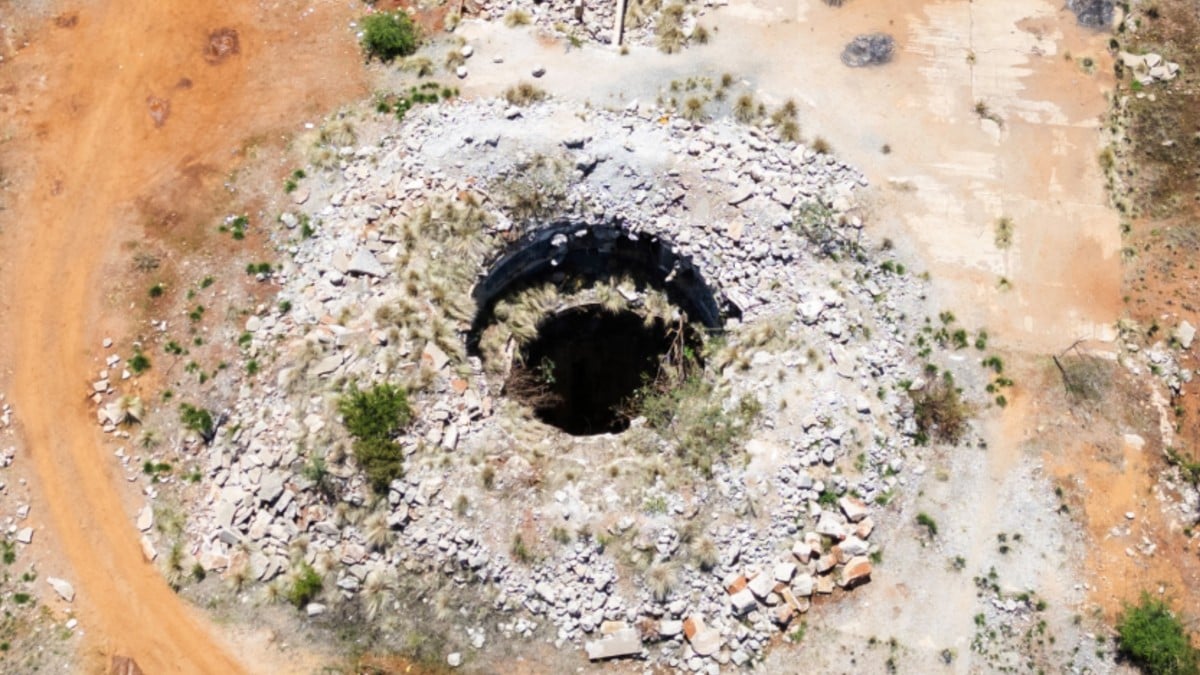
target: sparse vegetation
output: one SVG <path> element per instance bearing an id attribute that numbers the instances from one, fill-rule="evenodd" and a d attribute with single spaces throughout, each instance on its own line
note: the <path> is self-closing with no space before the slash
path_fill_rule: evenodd
<path id="1" fill-rule="evenodd" d="M 998 219 L 995 226 L 995 243 L 996 247 L 1003 250 L 1007 249 L 1011 246 L 1013 238 L 1013 225 L 1012 221 L 1009 217 L 1005 216 Z"/>

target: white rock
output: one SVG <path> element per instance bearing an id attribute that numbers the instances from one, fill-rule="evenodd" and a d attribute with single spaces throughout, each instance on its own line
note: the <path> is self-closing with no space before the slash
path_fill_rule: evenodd
<path id="1" fill-rule="evenodd" d="M 1175 332 L 1175 336 L 1180 345 L 1184 349 L 1189 349 L 1196 335 L 1196 329 L 1187 321 L 1185 320 L 1180 323 Z"/>
<path id="2" fill-rule="evenodd" d="M 154 519 L 153 509 L 150 504 L 146 504 L 139 512 L 136 523 L 138 530 L 144 532 L 148 531 L 153 527 Z"/>
<path id="3" fill-rule="evenodd" d="M 31 544 L 34 532 L 32 527 L 26 527 L 17 531 L 16 535 L 16 539 L 19 543 L 26 544 Z"/>
<path id="4" fill-rule="evenodd" d="M 387 275 L 387 271 L 370 250 L 361 247 L 354 255 L 347 266 L 347 272 L 351 274 L 360 274 L 380 278 Z"/>
<path id="5" fill-rule="evenodd" d="M 46 581 L 60 598 L 67 602 L 72 602 L 75 596 L 75 591 L 72 584 L 63 579 L 53 577 L 49 577 Z"/>

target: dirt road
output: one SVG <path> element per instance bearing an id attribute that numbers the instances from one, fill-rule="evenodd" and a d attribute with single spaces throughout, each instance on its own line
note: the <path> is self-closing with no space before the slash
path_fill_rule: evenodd
<path id="1" fill-rule="evenodd" d="M 362 68 L 349 25 L 355 6 L 332 2 L 263 4 L 238 2 L 170 3 L 114 0 L 60 8 L 59 19 L 31 27 L 29 47 L 6 60 L 2 83 L 10 119 L 28 137 L 18 142 L 27 165 L 19 201 L 4 216 L 3 281 L 7 346 L 0 354 L 4 369 L 12 374 L 10 397 L 19 413 L 28 455 L 37 472 L 35 508 L 50 542 L 66 556 L 52 572 L 69 577 L 77 588 L 76 606 L 90 643 L 85 657 L 97 662 L 114 653 L 133 656 L 147 673 L 227 673 L 264 668 L 231 655 L 228 641 L 173 593 L 154 566 L 144 560 L 130 516 L 117 491 L 124 481 L 100 441 L 85 388 L 93 372 L 100 325 L 113 326 L 112 308 L 104 303 L 105 259 L 113 256 L 120 242 L 142 237 L 136 204 L 179 194 L 175 222 L 186 223 L 206 185 L 223 179 L 244 140 L 291 128 L 306 115 L 315 118 L 337 104 L 362 94 Z"/>

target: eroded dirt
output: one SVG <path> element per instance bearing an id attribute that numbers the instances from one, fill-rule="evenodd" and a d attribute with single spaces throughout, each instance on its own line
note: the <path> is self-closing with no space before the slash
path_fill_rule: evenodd
<path id="1" fill-rule="evenodd" d="M 222 2 L 183 6 L 121 1 L 77 3 L 55 12 L 30 12 L 7 41 L 0 73 L 5 138 L 1 160 L 19 189 L 5 195 L 9 210 L 3 214 L 3 368 L 37 474 L 34 510 L 37 525 L 65 555 L 48 571 L 73 580 L 80 591 L 75 603 L 87 635 L 85 668 L 103 669 L 109 654 L 132 655 L 145 672 L 273 672 L 303 668 L 257 635 L 235 636 L 219 630 L 180 600 L 143 556 L 131 520 L 132 506 L 119 489 L 125 482 L 100 443 L 85 395 L 92 355 L 104 332 L 122 335 L 123 320 L 102 293 L 122 267 L 110 263 L 123 240 L 140 238 L 154 222 L 139 205 L 155 204 L 180 231 L 197 228 L 209 208 L 201 201 L 239 161 L 242 141 L 255 135 L 274 136 L 363 93 L 361 59 L 349 24 L 357 7 L 335 2 L 262 4 Z"/>

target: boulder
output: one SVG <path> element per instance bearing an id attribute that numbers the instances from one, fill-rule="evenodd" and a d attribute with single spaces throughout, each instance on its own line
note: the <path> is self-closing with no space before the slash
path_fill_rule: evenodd
<path id="1" fill-rule="evenodd" d="M 1080 25 L 1091 28 L 1106 28 L 1111 26 L 1113 20 L 1114 6 L 1114 0 L 1068 0 L 1067 8 L 1076 15 L 1077 21 Z"/>
<path id="2" fill-rule="evenodd" d="M 856 498 L 847 496 L 839 499 L 838 504 L 848 520 L 852 523 L 857 523 L 861 521 L 869 515 L 869 510 L 867 506 L 863 501 Z"/>
<path id="3" fill-rule="evenodd" d="M 869 581 L 872 569 L 870 561 L 864 556 L 856 556 L 848 561 L 842 569 L 837 583 L 841 588 L 849 589 L 865 583 Z"/>
<path id="4" fill-rule="evenodd" d="M 895 50 L 894 39 L 890 35 L 883 33 L 871 33 L 857 36 L 845 47 L 841 55 L 841 59 L 845 65 L 852 67 L 861 67 L 885 64 L 891 60 Z"/>
<path id="5" fill-rule="evenodd" d="M 754 595 L 749 588 L 744 588 L 730 596 L 730 601 L 733 611 L 736 616 L 744 616 L 756 608 L 757 604 Z"/>
<path id="6" fill-rule="evenodd" d="M 1196 329 L 1186 320 L 1180 323 L 1175 332 L 1175 336 L 1180 345 L 1184 349 L 1189 349 L 1196 335 Z"/>

